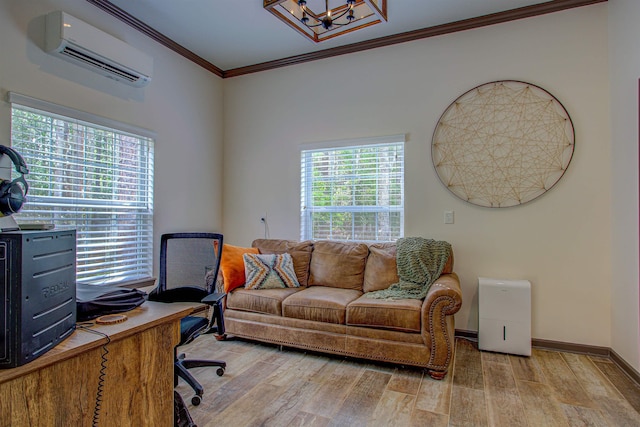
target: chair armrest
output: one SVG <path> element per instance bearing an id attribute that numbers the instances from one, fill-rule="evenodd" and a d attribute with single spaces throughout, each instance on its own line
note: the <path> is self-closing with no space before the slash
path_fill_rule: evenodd
<path id="1" fill-rule="evenodd" d="M 148 300 L 166 303 L 181 302 L 198 302 L 206 292 L 204 289 L 194 286 L 181 286 L 183 287 L 166 289 L 160 291 L 157 287 L 148 294 Z"/>
<path id="2" fill-rule="evenodd" d="M 422 335 L 426 345 L 430 350 L 430 361 L 431 369 L 446 373 L 453 356 L 455 343 L 454 339 L 455 325 L 454 314 L 459 311 L 462 304 L 462 294 L 459 279 L 456 273 L 442 275 L 432 284 L 422 305 Z"/>
<path id="3" fill-rule="evenodd" d="M 226 336 L 225 333 L 224 317 L 223 313 L 222 300 L 226 295 L 227 293 L 215 292 L 208 295 L 201 300 L 201 302 L 209 305 L 212 311 L 211 316 L 208 333 L 216 333 L 218 337 L 223 337 L 218 339 L 222 339 Z"/>
<path id="4" fill-rule="evenodd" d="M 204 297 L 201 301 L 203 303 L 210 305 L 218 304 L 226 295 L 227 294 L 223 293 L 214 292 Z"/>

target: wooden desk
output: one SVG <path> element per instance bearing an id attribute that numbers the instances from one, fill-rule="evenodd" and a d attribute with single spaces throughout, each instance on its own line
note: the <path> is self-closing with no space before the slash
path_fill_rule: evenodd
<path id="1" fill-rule="evenodd" d="M 186 303 L 165 304 L 147 301 L 141 306 L 127 313 L 128 321 L 112 325 L 97 325 L 91 328 L 110 336 L 104 380 L 103 396 L 99 413 L 99 426 L 173 426 L 174 348 L 180 340 L 179 320 L 192 312 L 200 304 Z M 92 426 L 102 360 L 103 346 L 107 340 L 101 336 L 78 328 L 73 334 L 41 357 L 27 364 L 16 368 L 0 370 L 0 426 Z"/>

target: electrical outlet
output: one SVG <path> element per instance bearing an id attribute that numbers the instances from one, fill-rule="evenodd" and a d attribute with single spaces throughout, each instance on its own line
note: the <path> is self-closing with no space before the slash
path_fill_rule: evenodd
<path id="1" fill-rule="evenodd" d="M 444 211 L 444 223 L 447 224 L 454 224 L 454 211 Z"/>

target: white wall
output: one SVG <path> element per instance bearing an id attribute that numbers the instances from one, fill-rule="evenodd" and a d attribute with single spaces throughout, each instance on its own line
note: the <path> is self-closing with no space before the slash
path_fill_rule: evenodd
<path id="1" fill-rule="evenodd" d="M 0 140 L 0 144 L 10 145 L 10 106 L 6 101 L 6 91 L 12 91 L 156 131 L 155 152 L 154 229 L 156 237 L 154 247 L 157 253 L 160 233 L 187 230 L 220 231 L 222 223 L 221 203 L 222 157 L 222 80 L 214 75 L 155 42 L 85 1 L 73 0 L 0 0 Z M 154 74 L 152 82 L 145 88 L 137 89 L 111 80 L 47 54 L 41 48 L 43 37 L 43 15 L 58 8 L 103 30 L 150 54 L 154 61 Z"/>
<path id="2" fill-rule="evenodd" d="M 477 276 L 530 279 L 533 286 L 533 337 L 607 347 L 611 346 L 611 188 L 612 182 L 607 55 L 607 4 L 599 4 L 544 16 L 224 80 L 225 145 L 224 218 L 225 240 L 242 246 L 265 234 L 259 219 L 266 211 L 271 237 L 299 239 L 299 144 L 311 142 L 403 133 L 409 135 L 406 147 L 406 236 L 417 235 L 447 240 L 453 244 L 465 302 L 455 321 L 458 329 L 477 330 Z M 549 192 L 526 205 L 504 209 L 480 208 L 457 199 L 441 185 L 430 160 L 430 143 L 435 124 L 446 107 L 462 93 L 480 84 L 501 79 L 517 79 L 539 85 L 555 95 L 569 111 L 576 129 L 576 149 L 571 165 L 561 181 Z M 443 211 L 455 210 L 456 224 L 443 225 Z"/>
<path id="3" fill-rule="evenodd" d="M 640 39 L 640 27 L 636 24 L 640 14 L 640 3 L 636 0 L 609 0 L 609 52 L 611 99 L 612 149 L 613 178 L 612 182 L 613 232 L 611 293 L 612 307 L 612 348 L 636 369 L 640 371 L 639 289 L 638 266 L 638 215 L 638 120 L 639 110 L 638 84 L 640 77 L 640 49 L 637 44 Z"/>
<path id="4" fill-rule="evenodd" d="M 477 329 L 477 275 L 523 278 L 533 281 L 533 337 L 611 347 L 638 369 L 638 113 L 637 84 L 640 55 L 635 43 L 640 37 L 634 17 L 640 16 L 637 0 L 617 0 L 545 16 L 239 77 L 223 81 L 82 0 L 0 0 L 0 143 L 10 143 L 10 105 L 4 99 L 7 91 L 13 91 L 156 131 L 155 239 L 163 232 L 191 230 L 223 230 L 229 243 L 246 244 L 265 233 L 259 218 L 267 213 L 270 237 L 299 238 L 299 145 L 307 142 L 404 133 L 408 134 L 406 174 L 406 234 L 450 240 L 456 253 L 456 269 L 461 276 L 465 303 L 457 318 L 457 329 Z M 539 85 L 554 94 L 570 112 L 576 128 L 576 152 L 567 173 L 551 191 L 525 206 L 506 209 L 485 209 L 464 203 L 449 193 L 439 182 L 430 160 L 430 138 L 440 114 L 458 95 L 477 85 L 499 79 L 519 79 Z M 139 90 L 111 81 L 44 53 L 41 48 L 43 14 L 60 8 L 153 55 L 155 76 L 150 86 Z M 456 211 L 456 225 L 443 225 L 443 210 Z M 224 137 L 224 185 L 222 175 L 222 142 Z"/>

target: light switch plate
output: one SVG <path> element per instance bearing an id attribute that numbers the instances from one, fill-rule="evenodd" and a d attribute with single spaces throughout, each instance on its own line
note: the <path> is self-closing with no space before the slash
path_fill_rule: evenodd
<path id="1" fill-rule="evenodd" d="M 444 211 L 444 223 L 447 224 L 454 224 L 454 211 Z"/>

